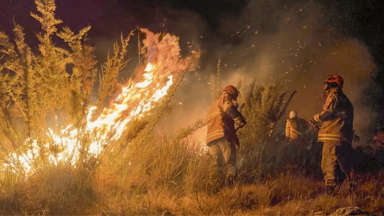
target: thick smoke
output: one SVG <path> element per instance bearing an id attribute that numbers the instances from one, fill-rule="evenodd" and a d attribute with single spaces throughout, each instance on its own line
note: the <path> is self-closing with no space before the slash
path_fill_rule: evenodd
<path id="1" fill-rule="evenodd" d="M 321 97 L 325 76 L 329 74 L 338 74 L 343 76 L 345 80 L 344 91 L 355 105 L 355 127 L 360 135 L 365 135 L 368 126 L 377 115 L 361 102 L 370 95 L 365 94 L 366 87 L 373 84 L 369 78 L 375 69 L 375 65 L 365 45 L 357 39 L 340 34 L 353 27 L 333 24 L 341 16 L 333 9 L 310 0 L 289 1 L 283 0 L 250 0 L 247 6 L 243 8 L 240 15 L 231 13 L 219 13 L 217 28 L 212 28 L 205 18 L 194 12 L 175 9 L 165 3 L 149 1 L 130 0 L 122 1 L 83 0 L 81 4 L 76 0 L 56 0 L 58 16 L 75 31 L 90 24 L 92 28 L 89 35 L 91 44 L 95 45 L 97 58 L 101 64 L 104 61 L 108 50 L 111 51 L 113 43 L 119 38 L 121 33 L 125 36 L 138 26 L 149 29 L 154 32 L 169 32 L 180 37 L 180 44 L 184 53 L 192 49 L 199 49 L 202 53 L 200 69 L 187 75 L 175 97 L 173 113 L 161 123 L 161 127 L 175 128 L 190 123 L 200 117 L 204 117 L 211 102 L 210 94 L 209 75 L 216 72 L 217 61 L 221 58 L 221 85 L 236 84 L 240 78 L 245 80 L 256 79 L 259 84 L 269 84 L 279 77 L 284 77 L 287 92 L 298 91 L 289 108 L 297 111 L 302 118 L 309 119 L 314 114 L 320 111 L 323 99 Z M 29 10 L 35 11 L 33 1 L 18 1 L 8 4 L 1 3 L 3 23 L 2 28 L 11 35 L 13 20 L 25 27 L 28 43 L 36 44 L 34 33 L 39 31 L 38 23 L 29 16 Z M 137 48 L 138 37 L 136 33 L 131 40 L 129 52 L 130 63 L 122 73 L 119 81 L 123 82 L 130 77 L 138 63 Z M 22 12 L 14 13 L 21 8 Z M 97 94 L 93 95 L 97 100 Z"/>
<path id="2" fill-rule="evenodd" d="M 222 85 L 235 84 L 241 79 L 247 80 L 256 79 L 259 84 L 268 84 L 280 77 L 284 79 L 287 92 L 298 91 L 288 109 L 297 110 L 301 117 L 308 119 L 321 110 L 323 100 L 322 96 L 325 77 L 330 74 L 339 74 L 345 78 L 344 92 L 355 106 L 355 128 L 360 135 L 365 135 L 369 123 L 377 116 L 369 108 L 363 105 L 362 100 L 365 96 L 363 92 L 370 83 L 370 76 L 375 69 L 375 65 L 365 45 L 359 40 L 341 35 L 338 29 L 333 28 L 329 18 L 322 15 L 325 8 L 318 4 L 313 2 L 291 5 L 280 5 L 278 1 L 252 0 L 238 18 L 230 15 L 223 17 L 218 30 L 214 32 L 208 30 L 201 33 L 201 37 L 211 37 L 201 43 L 203 68 L 196 74 L 190 74 L 177 94 L 174 112 L 166 121 L 166 125 L 180 126 L 193 121 L 198 117 L 204 117 L 209 106 L 210 102 L 209 74 L 216 72 L 217 59 L 221 59 Z M 195 21 L 189 21 L 189 26 L 193 28 Z M 202 41 L 198 36 L 194 41 Z"/>

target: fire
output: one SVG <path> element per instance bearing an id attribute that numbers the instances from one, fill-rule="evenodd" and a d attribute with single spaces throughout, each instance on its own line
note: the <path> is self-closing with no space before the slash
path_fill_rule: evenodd
<path id="1" fill-rule="evenodd" d="M 163 43 L 161 47 L 169 48 L 160 53 L 159 47 L 155 52 L 147 53 L 149 59 L 155 59 L 155 61 L 148 63 L 143 71 L 142 75 L 136 78 L 137 82 L 131 81 L 122 87 L 120 92 L 109 107 L 104 109 L 101 115 L 96 119 L 92 121 L 92 117 L 97 108 L 93 106 L 89 108 L 87 114 L 85 131 L 80 131 L 71 125 L 69 125 L 57 133 L 48 128 L 47 135 L 52 138 L 54 145 L 62 149 L 58 153 L 46 155 L 40 155 L 45 153 L 37 144 L 40 140 L 25 140 L 33 146 L 28 150 L 21 153 L 11 153 L 8 157 L 8 163 L 4 164 L 5 167 L 10 166 L 14 170 L 19 171 L 21 166 L 26 175 L 33 170 L 32 163 L 36 157 L 43 156 L 47 158 L 51 164 L 69 163 L 74 167 L 80 158 L 81 148 L 79 142 L 84 134 L 96 134 L 95 137 L 88 147 L 87 152 L 91 157 L 96 157 L 100 155 L 103 150 L 103 146 L 107 145 L 121 138 L 128 124 L 134 119 L 143 117 L 155 107 L 160 100 L 166 96 L 169 89 L 174 84 L 174 78 L 172 74 L 186 69 L 186 61 L 179 61 L 179 48 L 173 45 L 177 39 L 173 36 L 168 35 L 162 39 Z M 153 50 L 159 42 L 154 34 L 148 31 L 144 30 L 147 34 L 147 39 L 144 43 Z M 43 148 L 50 148 L 50 144 L 45 144 Z"/>
<path id="2" fill-rule="evenodd" d="M 149 86 L 154 82 L 154 70 L 155 66 L 148 62 L 143 77 L 143 81 L 123 87 L 121 93 L 116 97 L 115 101 L 110 108 L 106 108 L 100 116 L 92 122 L 91 118 L 96 108 L 95 106 L 90 107 L 87 116 L 87 123 L 85 133 L 108 131 L 99 135 L 98 139 L 89 145 L 88 153 L 96 157 L 101 153 L 103 149 L 102 145 L 110 143 L 120 138 L 129 122 L 136 117 L 140 118 L 154 107 L 156 103 L 166 95 L 168 90 L 173 85 L 173 75 L 168 75 L 168 80 L 162 88 L 159 84 L 154 85 L 154 91 L 149 90 Z M 64 151 L 57 154 L 48 156 L 49 162 L 56 165 L 64 161 L 69 162 L 74 166 L 79 158 L 80 150 L 78 145 L 80 133 L 77 129 L 73 129 L 72 125 L 68 125 L 65 129 L 61 130 L 59 134 L 55 134 L 53 130 L 49 129 L 47 133 L 51 136 L 55 143 L 60 144 L 65 147 Z M 39 149 L 37 144 L 38 140 L 26 140 L 32 143 L 33 148 L 24 154 L 18 155 L 15 153 L 10 154 L 10 160 L 17 163 L 17 160 L 27 173 L 31 170 L 31 161 L 33 157 L 39 156 Z M 129 105 L 136 100 L 140 100 L 138 104 L 132 109 Z M 125 119 L 121 119 L 122 113 L 131 110 Z M 108 132 L 114 132 L 111 138 Z M 49 144 L 46 144 L 45 148 L 49 148 Z M 13 163 L 9 164 L 16 169 Z"/>

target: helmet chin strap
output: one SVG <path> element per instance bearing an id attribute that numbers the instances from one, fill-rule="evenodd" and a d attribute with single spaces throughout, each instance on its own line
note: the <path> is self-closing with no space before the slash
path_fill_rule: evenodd
<path id="1" fill-rule="evenodd" d="M 326 91 L 332 88 L 339 87 L 336 83 L 332 82 L 333 83 L 326 82 L 324 88 L 325 92 Z"/>

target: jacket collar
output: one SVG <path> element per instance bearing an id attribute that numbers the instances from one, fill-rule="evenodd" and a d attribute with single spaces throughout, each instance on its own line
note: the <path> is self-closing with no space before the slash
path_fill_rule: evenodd
<path id="1" fill-rule="evenodd" d="M 334 88 L 329 89 L 325 91 L 326 95 L 331 94 L 329 93 L 334 93 L 339 92 L 342 90 L 338 87 L 334 87 Z"/>

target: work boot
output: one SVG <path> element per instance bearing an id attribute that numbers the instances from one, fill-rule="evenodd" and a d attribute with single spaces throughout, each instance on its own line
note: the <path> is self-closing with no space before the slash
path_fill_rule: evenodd
<path id="1" fill-rule="evenodd" d="M 355 191 L 359 183 L 360 177 L 355 172 L 351 172 L 350 174 L 349 183 L 349 192 L 351 196 Z"/>
<path id="2" fill-rule="evenodd" d="M 228 176 L 226 179 L 226 185 L 228 188 L 232 188 L 233 186 L 234 181 L 234 177 L 232 176 Z"/>
<path id="3" fill-rule="evenodd" d="M 336 187 L 337 186 L 334 186 L 326 185 L 326 194 L 328 195 L 332 195 L 330 196 L 334 195 L 334 194 Z"/>
<path id="4" fill-rule="evenodd" d="M 209 191 L 214 194 L 220 193 L 218 192 L 223 188 L 224 184 L 223 185 L 224 181 L 221 181 L 220 180 L 213 182 L 209 182 Z"/>
<path id="5" fill-rule="evenodd" d="M 209 176 L 208 182 L 208 186 L 209 190 L 210 191 L 215 194 L 217 194 L 224 185 L 225 181 L 225 180 L 220 174 L 220 172 L 215 172 L 216 170 L 212 172 L 211 172 Z"/>
<path id="6" fill-rule="evenodd" d="M 349 192 L 350 196 L 352 196 L 356 190 L 357 186 L 357 183 L 355 182 L 350 182 L 349 185 Z"/>

